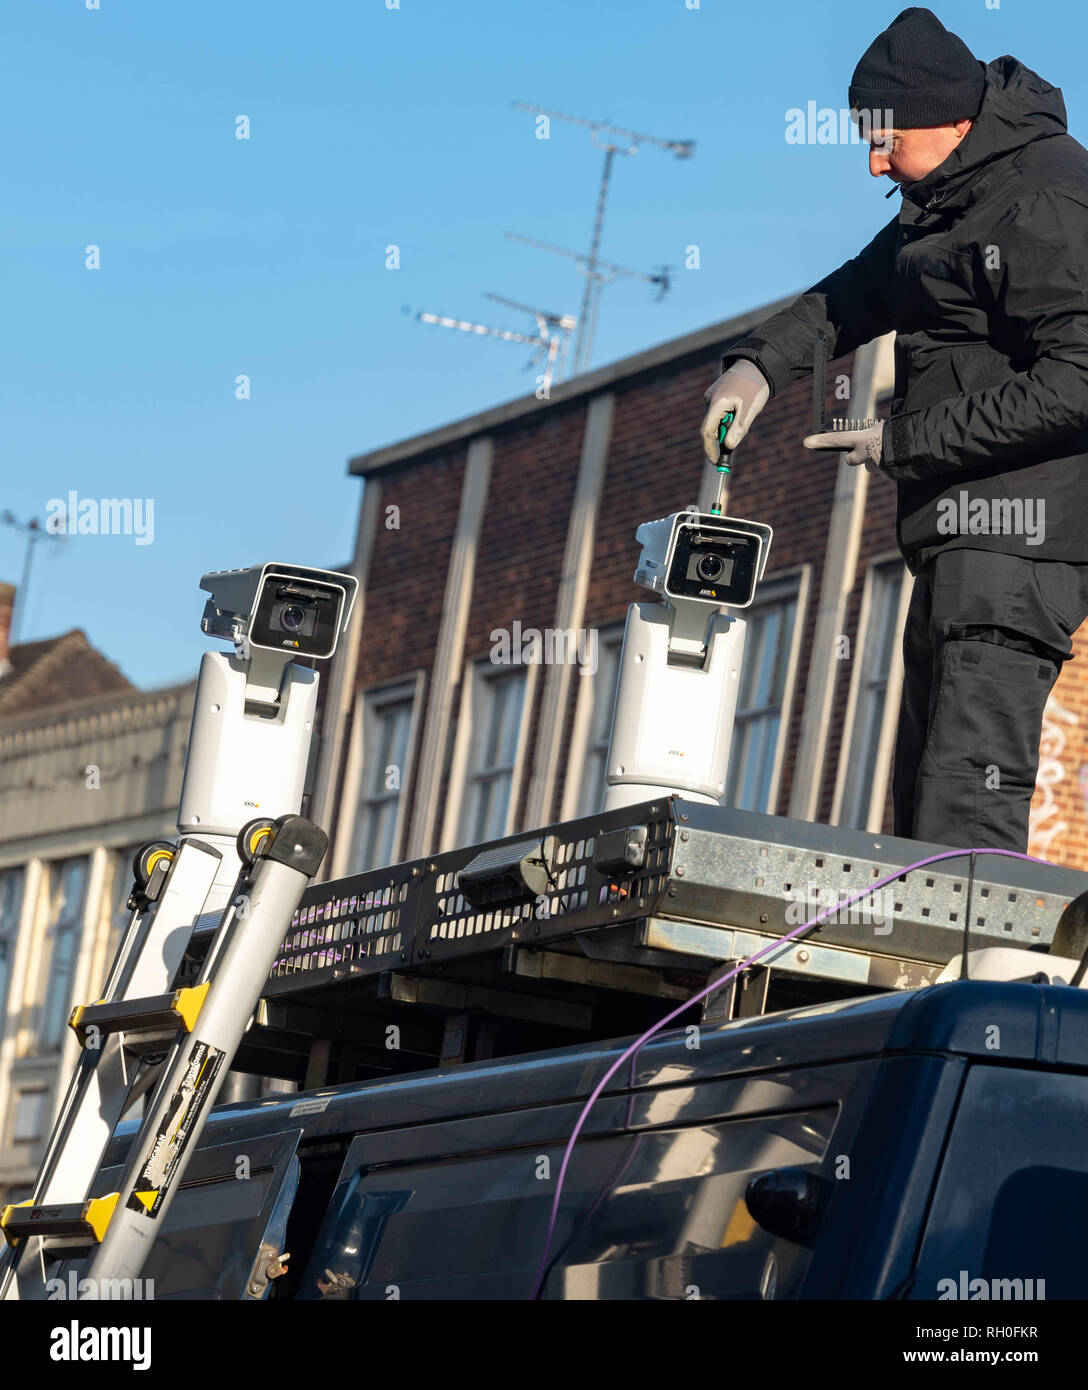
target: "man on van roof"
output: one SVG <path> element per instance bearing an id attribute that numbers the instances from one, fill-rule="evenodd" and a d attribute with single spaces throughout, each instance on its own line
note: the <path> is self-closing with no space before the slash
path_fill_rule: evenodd
<path id="1" fill-rule="evenodd" d="M 868 139 L 869 172 L 891 180 L 903 197 L 897 215 L 862 251 L 726 351 L 722 375 L 708 391 L 703 437 L 709 459 L 718 462 L 718 427 L 727 410 L 736 412 L 725 446 L 735 449 L 769 398 L 812 371 L 817 334 L 824 333 L 833 357 L 895 329 L 895 393 L 888 418 L 860 431 L 809 436 L 808 449 L 834 449 L 897 485 L 897 543 L 915 580 L 903 638 L 905 675 L 893 771 L 894 834 L 952 845 L 1025 850 L 1044 706 L 1088 608 L 1088 153 L 1068 132 L 1062 92 L 1009 55 L 984 64 L 927 9 L 912 6 L 872 42 L 855 69 L 848 99 Z"/>

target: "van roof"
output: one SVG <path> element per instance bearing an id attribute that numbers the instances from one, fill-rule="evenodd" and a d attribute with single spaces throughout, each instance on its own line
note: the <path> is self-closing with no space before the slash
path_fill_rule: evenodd
<path id="1" fill-rule="evenodd" d="M 773 1072 L 894 1053 L 958 1054 L 995 1060 L 993 1027 L 999 1028 L 999 1060 L 1088 1070 L 1088 991 L 1041 984 L 956 981 L 919 989 L 818 1005 L 700 1028 L 697 1048 L 687 1028 L 674 1028 L 650 1040 L 608 1081 L 604 1094 L 748 1073 Z M 580 1099 L 589 1095 L 606 1069 L 635 1039 L 619 1039 L 360 1082 L 217 1107 L 211 1114 L 199 1147 L 233 1141 L 299 1126 L 306 1141 Z M 139 1122 L 120 1125 L 104 1164 L 120 1163 Z"/>

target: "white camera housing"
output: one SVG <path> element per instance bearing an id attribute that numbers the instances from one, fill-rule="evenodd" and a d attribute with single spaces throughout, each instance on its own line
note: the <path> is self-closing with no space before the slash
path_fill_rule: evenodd
<path id="1" fill-rule="evenodd" d="M 359 582 L 349 574 L 281 563 L 270 562 L 262 565 L 205 573 L 199 587 L 213 596 L 206 603 L 200 626 L 207 635 L 231 640 L 243 657 L 255 649 L 279 652 L 289 658 L 299 656 L 325 659 L 333 656 L 340 634 L 347 629 Z"/>
<path id="2" fill-rule="evenodd" d="M 637 527 L 636 538 L 643 547 L 634 581 L 678 604 L 688 601 L 715 607 L 743 608 L 751 605 L 758 583 L 762 580 L 773 531 L 767 524 L 707 514 L 692 508 Z"/>
<path id="3" fill-rule="evenodd" d="M 233 642 L 234 652 L 206 651 L 201 662 L 179 809 L 179 835 L 197 835 L 224 856 L 203 916 L 216 919 L 237 875 L 236 835 L 251 819 L 300 813 L 317 712 L 318 672 L 295 658 L 331 658 L 351 616 L 359 582 L 350 574 L 273 562 L 246 568 L 210 572 L 201 577 L 200 588 L 209 593 L 200 625 L 205 634 Z"/>
<path id="4" fill-rule="evenodd" d="M 691 508 L 637 527 L 636 537 L 643 547 L 634 581 L 663 597 L 663 603 L 633 603 L 628 611 L 606 768 L 604 809 L 610 810 L 661 795 L 678 794 L 707 804 L 723 804 L 746 635 L 745 619 L 727 610 L 748 608 L 764 573 L 773 529 L 769 525 L 703 513 Z"/>

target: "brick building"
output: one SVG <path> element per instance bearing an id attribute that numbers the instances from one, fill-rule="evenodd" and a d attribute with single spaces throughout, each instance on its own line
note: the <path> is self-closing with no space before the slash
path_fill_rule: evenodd
<path id="1" fill-rule="evenodd" d="M 10 645 L 10 636 L 16 593 L 15 585 L 0 582 L 0 720 L 75 702 L 86 698 L 134 690 L 134 686 L 113 663 L 91 645 L 82 630 L 74 629 L 53 638 Z"/>
<path id="2" fill-rule="evenodd" d="M 332 669 L 312 813 L 334 832 L 326 876 L 363 870 L 589 813 L 598 807 L 618 654 L 627 606 L 650 595 L 633 584 L 637 526 L 694 502 L 708 510 L 717 474 L 703 462 L 698 432 L 705 390 L 718 374 L 722 350 L 780 306 L 776 303 L 616 362 L 554 389 L 548 401 L 525 397 L 350 461 L 350 471 L 365 479 L 353 568 L 360 582 L 359 619 Z M 751 611 L 727 794 L 728 804 L 810 820 L 890 831 L 890 769 L 902 675 L 899 639 L 912 583 L 895 544 L 895 484 L 801 447 L 811 415 L 811 385 L 804 380 L 771 401 L 733 464 L 725 511 L 775 527 L 765 580 Z M 1067 665 L 1048 707 L 1029 849 L 1058 862 L 1088 867 L 1088 689 L 1081 657 Z M 890 336 L 831 365 L 827 409 L 857 416 L 887 412 L 893 386 Z M 599 660 L 593 676 L 561 663 L 512 665 L 491 660 L 497 634 L 550 628 L 595 630 Z"/>

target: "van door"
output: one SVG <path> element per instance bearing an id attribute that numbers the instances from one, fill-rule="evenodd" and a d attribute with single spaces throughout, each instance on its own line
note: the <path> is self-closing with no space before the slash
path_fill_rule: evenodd
<path id="1" fill-rule="evenodd" d="M 1083 1255 L 1088 1236 L 1088 1075 L 976 1064 L 969 1069 L 937 1183 L 917 1261 L 905 1298 L 924 1300 L 995 1299 L 1029 1300 L 1088 1299 L 1088 1272 Z"/>
<path id="2" fill-rule="evenodd" d="M 244 1139 L 199 1149 L 194 1153 L 141 1274 L 144 1289 L 153 1281 L 153 1299 L 236 1300 L 245 1297 L 250 1274 L 265 1236 L 280 1240 L 299 1167 L 295 1153 L 302 1129 L 293 1129 L 254 1139 Z M 122 1166 L 103 1169 L 91 1195 L 102 1195 L 115 1190 L 123 1174 Z"/>
<path id="3" fill-rule="evenodd" d="M 580 1137 L 565 1178 L 543 1297 L 571 1299 L 762 1299 L 793 1296 L 810 1258 L 810 1250 L 758 1228 L 743 1200 L 752 1175 L 789 1164 L 819 1171 L 840 1109 L 829 1094 L 822 1105 L 727 1119 L 720 1118 Z M 354 1139 L 297 1295 L 300 1299 L 528 1299 L 542 1257 L 563 1150 L 579 1108 L 562 1106 L 549 1126 L 563 1137 L 539 1144 L 528 1133 L 541 1112 L 484 1116 Z M 668 1112 L 679 1099 L 653 1093 L 612 1102 L 612 1108 Z M 693 1088 L 686 1107 L 720 1102 L 728 1084 Z"/>

